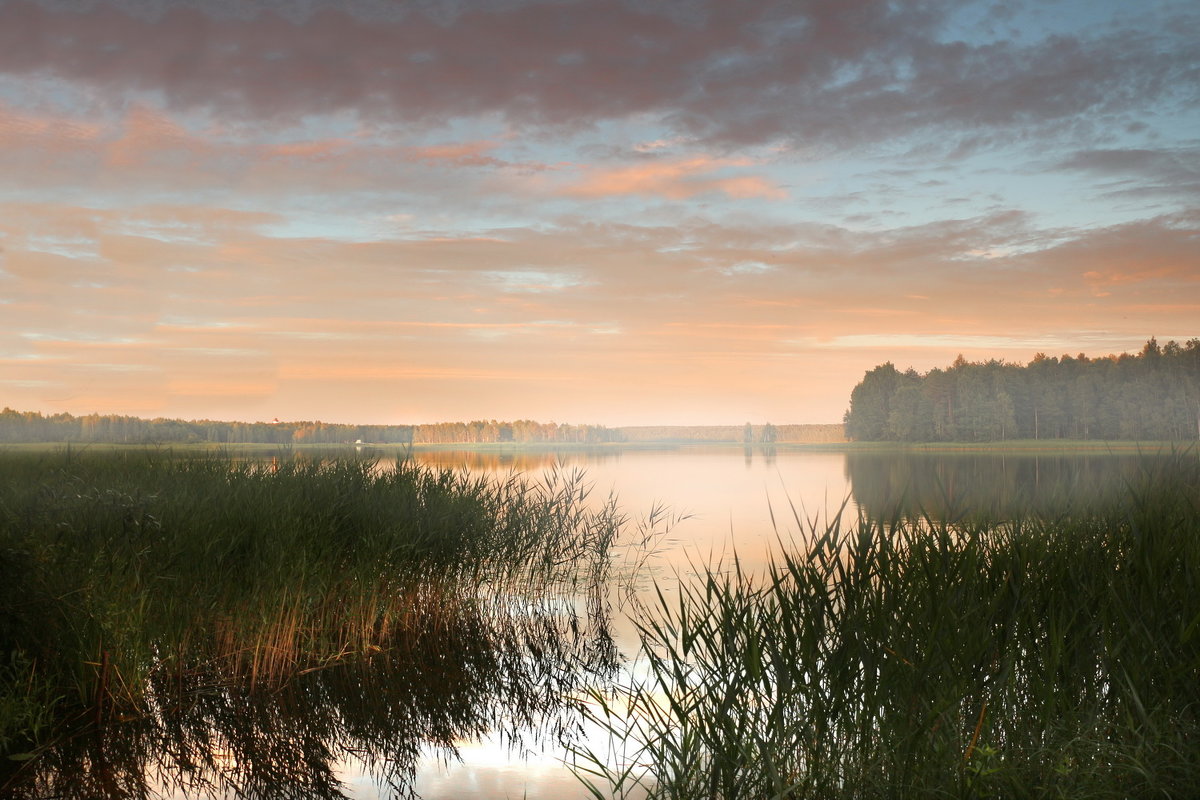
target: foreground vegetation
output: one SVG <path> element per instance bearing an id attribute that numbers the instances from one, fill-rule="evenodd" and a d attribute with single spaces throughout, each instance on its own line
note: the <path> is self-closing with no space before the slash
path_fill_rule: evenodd
<path id="1" fill-rule="evenodd" d="M 592 717 L 611 732 L 615 753 L 578 752 L 578 769 L 591 781 L 596 797 L 707 798 L 1107 798 L 1193 796 L 1200 779 L 1200 470 L 1194 453 L 1158 463 L 1105 506 L 990 521 L 947 521 L 943 515 L 828 522 L 795 520 L 809 540 L 780 559 L 765 576 L 711 566 L 698 582 L 683 582 L 678 596 L 662 593 L 641 614 L 640 678 L 612 692 L 595 692 Z"/>
<path id="2" fill-rule="evenodd" d="M 589 620 L 578 620 L 573 602 L 551 602 L 599 585 L 620 520 L 612 504 L 588 511 L 581 476 L 553 472 L 540 484 L 427 469 L 405 460 L 384 467 L 369 460 L 235 462 L 216 456 L 181 458 L 150 450 L 80 454 L 0 453 L 0 739 L 0 788 L 29 795 L 133 797 L 153 793 L 149 767 L 169 762 L 194 780 L 213 780 L 215 753 L 230 752 L 250 794 L 275 784 L 281 795 L 336 796 L 331 763 L 374 742 L 392 769 L 410 767 L 423 741 L 450 747 L 454 739 L 489 729 L 489 710 L 503 705 L 508 721 L 548 714 L 584 674 L 614 665 L 598 607 Z M 390 674 L 401 691 L 371 693 Z"/>

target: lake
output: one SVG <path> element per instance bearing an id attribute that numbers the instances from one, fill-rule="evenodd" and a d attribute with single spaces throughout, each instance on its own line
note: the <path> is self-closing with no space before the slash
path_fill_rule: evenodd
<path id="1" fill-rule="evenodd" d="M 1034 509 L 1049 510 L 1107 502 L 1153 460 L 1131 452 L 1047 453 L 827 452 L 808 449 L 694 445 L 660 449 L 621 449 L 552 453 L 490 453 L 444 450 L 418 452 L 417 459 L 435 466 L 503 474 L 516 471 L 534 475 L 553 469 L 585 469 L 595 500 L 615 492 L 634 529 L 654 508 L 664 508 L 664 519 L 650 543 L 652 554 L 637 576 L 635 588 L 644 598 L 655 584 L 669 592 L 679 578 L 688 579 L 699 567 L 730 563 L 735 554 L 744 569 L 762 570 L 782 547 L 803 547 L 804 532 L 840 513 L 847 516 L 904 514 L 957 519 L 967 516 L 1006 518 Z M 425 798 L 487 797 L 584 798 L 590 795 L 561 763 L 562 753 L 552 748 L 514 759 L 502 742 L 491 738 L 461 746 L 462 762 L 448 766 L 431 757 L 423 760 L 414 787 Z M 637 637 L 621 609 L 614 606 L 612 629 L 620 650 L 629 657 L 637 651 Z M 384 797 L 358 774 L 354 797 Z"/>
<path id="2" fill-rule="evenodd" d="M 92 728 L 30 761 L 49 782 L 18 796 L 46 797 L 73 793 L 53 790 L 55 777 L 87 772 L 88 795 L 185 797 L 280 796 L 391 798 L 413 792 L 425 798 L 582 798 L 592 796 L 567 767 L 565 742 L 602 753 L 608 740 L 580 717 L 576 701 L 589 691 L 646 674 L 631 613 L 660 594 L 670 599 L 705 570 L 763 572 L 785 551 L 805 550 L 811 534 L 835 518 L 926 519 L 932 523 L 1007 520 L 1033 513 L 1048 516 L 1120 501 L 1127 487 L 1165 458 L 1129 452 L 943 452 L 917 449 L 824 449 L 789 446 L 688 445 L 673 447 L 608 447 L 564 451 L 428 449 L 413 455 L 422 464 L 503 482 L 516 475 L 542 483 L 580 475 L 592 510 L 614 501 L 628 518 L 601 585 L 573 579 L 526 595 L 518 588 L 485 583 L 479 593 L 446 596 L 433 587 L 422 600 L 423 575 L 413 595 L 389 593 L 412 621 L 402 639 L 361 659 L 339 659 L 302 670 L 268 693 L 192 669 L 148 690 L 148 713 L 133 714 Z M 98 495 L 101 510 L 118 514 L 120 537 L 156 535 L 158 522 L 135 496 L 109 492 Z M 295 527 L 357 493 L 340 491 L 321 500 L 298 495 L 282 507 Z M 423 516 L 393 503 L 365 507 L 381 524 L 355 523 L 355 535 L 387 530 L 388 509 L 407 520 Z M 354 454 L 377 462 L 346 465 L 382 478 L 391 475 L 393 453 L 366 448 Z M 280 579 L 287 594 L 300 606 L 311 600 L 290 570 Z M 453 521 L 434 538 L 446 542 L 463 529 L 453 503 L 443 509 Z M 228 497 L 226 466 L 217 465 L 215 498 Z M 294 451 L 295 459 L 348 456 L 345 451 Z M 88 499 L 73 488 L 63 498 L 68 505 Z M 341 538 L 319 534 L 318 550 Z M 268 454 L 264 479 L 277 474 Z M 365 576 L 380 572 L 373 557 Z M 267 529 L 280 518 L 271 511 Z"/>

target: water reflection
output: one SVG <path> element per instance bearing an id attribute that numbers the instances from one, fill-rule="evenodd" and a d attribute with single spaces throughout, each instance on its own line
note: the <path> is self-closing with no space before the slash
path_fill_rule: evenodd
<path id="1" fill-rule="evenodd" d="M 1125 495 L 1125 489 L 1146 474 L 1168 465 L 1172 456 L 1116 454 L 1057 454 L 1049 455 L 982 453 L 852 453 L 846 453 L 845 472 L 854 500 L 868 517 L 927 516 L 938 520 L 962 518 L 1009 519 L 1034 513 L 1056 515 L 1075 509 L 1096 508 Z"/>
<path id="2" fill-rule="evenodd" d="M 473 602 L 434 613 L 376 654 L 300 673 L 282 686 L 251 688 L 243 677 L 199 669 L 153 678 L 144 715 L 89 726 L 23 765 L 8 762 L 9 775 L 0 775 L 0 792 L 15 798 L 136 798 L 167 797 L 344 798 L 338 774 L 349 760 L 364 765 L 376 784 L 399 796 L 409 796 L 417 766 L 432 748 L 445 760 L 455 759 L 457 743 L 499 734 L 514 751 L 549 740 L 560 745 L 578 736 L 580 720 L 571 697 L 612 676 L 618 659 L 598 595 L 578 611 L 579 598 L 563 597 L 533 601 L 512 597 Z"/>
<path id="3" fill-rule="evenodd" d="M 505 770 L 522 770 L 522 749 L 575 737 L 580 721 L 571 699 L 617 675 L 617 646 L 635 653 L 638 633 L 621 613 L 609 620 L 599 588 L 584 597 L 561 595 L 532 599 L 482 594 L 463 606 L 446 608 L 380 653 L 298 675 L 282 686 L 251 690 L 239 676 L 196 669 L 153 684 L 147 714 L 88 729 L 26 763 L 0 765 L 0 794 L 21 798 L 78 797 L 228 796 L 336 798 L 349 791 L 338 782 L 361 765 L 382 796 L 406 794 L 440 774 L 428 755 L 452 761 L 458 744 L 481 741 L 488 750 L 479 760 L 478 773 L 490 781 Z M 928 514 L 940 519 L 969 513 L 1001 519 L 1033 510 L 1059 512 L 1073 504 L 1090 504 L 1116 497 L 1151 461 L 1132 455 L 1049 455 L 817 452 L 768 445 L 719 447 L 493 451 L 417 450 L 412 455 L 422 464 L 481 473 L 522 472 L 532 477 L 563 466 L 583 469 L 595 489 L 588 502 L 604 503 L 611 490 L 634 520 L 660 504 L 687 518 L 670 527 L 647 562 L 645 591 L 666 591 L 702 566 L 736 558 L 748 572 L 762 571 L 810 520 L 835 513 L 847 496 L 867 516 Z M 497 793 L 462 784 L 446 789 L 445 797 L 490 797 Z M 328 457 L 325 453 L 283 451 L 276 459 Z M 397 452 L 361 453 L 386 467 Z M 530 797 L 544 791 L 529 785 Z"/>
<path id="4" fill-rule="evenodd" d="M 774 467 L 778 454 L 776 446 L 768 444 L 766 445 L 750 445 L 748 444 L 743 446 L 743 452 L 745 467 L 749 470 L 754 468 L 756 457 L 767 467 Z"/>
<path id="5" fill-rule="evenodd" d="M 566 463 L 586 469 L 589 465 L 612 463 L 620 460 L 622 451 L 604 448 L 565 451 L 543 450 L 500 451 L 424 450 L 415 453 L 416 458 L 425 465 L 441 468 L 456 469 L 464 468 L 472 471 L 489 472 L 506 472 L 511 471 L 536 474 L 552 468 L 557 464 Z"/>

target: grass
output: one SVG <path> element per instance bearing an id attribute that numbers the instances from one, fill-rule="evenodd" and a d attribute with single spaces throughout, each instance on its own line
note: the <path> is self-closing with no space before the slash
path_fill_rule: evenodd
<path id="1" fill-rule="evenodd" d="M 607 551 L 622 522 L 612 502 L 591 511 L 581 474 L 554 470 L 541 483 L 428 469 L 406 461 L 240 461 L 213 454 L 180 457 L 169 452 L 144 450 L 0 453 L 0 656 L 0 764 L 45 777 L 65 756 L 58 745 L 83 731 L 104 732 L 183 725 L 162 715 L 163 704 L 194 705 L 197 685 L 229 701 L 240 692 L 267 696 L 321 679 L 347 664 L 405 663 L 437 672 L 445 659 L 482 647 L 478 657 L 529 663 L 529 650 L 564 649 L 560 627 L 579 623 L 536 602 L 598 585 L 607 566 Z M 482 681 L 478 668 L 459 690 L 445 682 L 444 696 L 460 696 Z"/>
<path id="2" fill-rule="evenodd" d="M 82 732 L 39 753 L 0 794 L 12 798 L 82 797 L 123 799 L 164 797 L 345 798 L 339 775 L 346 763 L 358 762 L 387 796 L 408 797 L 419 760 L 433 753 L 452 760 L 458 743 L 494 734 L 516 747 L 556 725 L 572 727 L 561 735 L 572 736 L 579 719 L 564 697 L 608 676 L 614 665 L 612 654 L 596 654 L 588 644 L 605 639 L 602 626 L 579 638 L 576 627 L 605 620 L 577 621 L 565 604 L 539 602 L 526 605 L 516 615 L 487 604 L 465 604 L 420 615 L 421 624 L 411 625 L 383 651 L 295 673 L 284 683 L 254 690 L 212 666 L 173 675 L 160 671 L 152 675 L 147 690 L 149 713 L 124 716 Z"/>
<path id="3" fill-rule="evenodd" d="M 1032 455 L 1047 454 L 1112 453 L 1141 454 L 1169 454 L 1194 442 L 1189 441 L 1121 440 L 1050 439 L 1014 439 L 983 442 L 941 441 L 929 442 L 852 441 L 827 446 L 840 451 L 871 453 L 941 453 L 1024 454 Z"/>
<path id="4" fill-rule="evenodd" d="M 997 522 L 957 522 L 895 514 L 891 519 L 795 520 L 808 541 L 784 554 L 765 575 L 750 575 L 737 564 L 710 567 L 675 595 L 662 593 L 638 615 L 642 644 L 636 680 L 592 695 L 591 718 L 610 733 L 611 754 L 578 750 L 576 768 L 597 797 L 706 798 L 1108 798 L 1193 796 L 1200 777 L 1200 474 L 1194 452 L 1158 464 L 1105 506 L 1058 515 L 1029 514 Z"/>

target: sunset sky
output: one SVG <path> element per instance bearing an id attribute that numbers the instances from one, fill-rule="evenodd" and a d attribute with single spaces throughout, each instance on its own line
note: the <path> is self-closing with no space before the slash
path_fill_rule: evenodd
<path id="1" fill-rule="evenodd" d="M 0 406 L 33 411 L 224 419 L 396 423 L 488 418 L 620 425 L 839 422 L 862 372 L 886 360 L 923 370 L 965 357 L 1026 362 L 1035 354 L 1136 352 L 1145 340 L 1200 337 L 1200 5 L 1193 0 L 977 2 L 597 0 L 0 0 Z"/>

